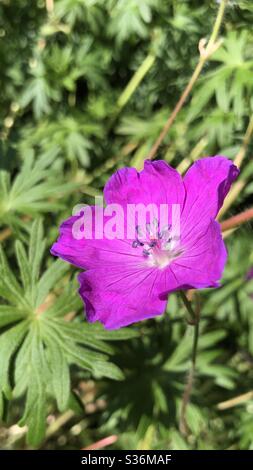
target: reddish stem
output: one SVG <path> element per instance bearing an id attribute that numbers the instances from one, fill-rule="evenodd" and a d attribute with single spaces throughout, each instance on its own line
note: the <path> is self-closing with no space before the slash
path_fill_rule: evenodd
<path id="1" fill-rule="evenodd" d="M 228 219 L 222 222 L 221 223 L 221 227 L 223 232 L 234 228 L 241 224 L 245 223 L 250 220 L 253 219 L 253 208 L 251 208 L 247 210 Z"/>
<path id="2" fill-rule="evenodd" d="M 88 446 L 81 449 L 82 450 L 97 450 L 108 446 L 114 443 L 118 440 L 118 436 L 114 435 L 111 435 L 96 442 Z"/>

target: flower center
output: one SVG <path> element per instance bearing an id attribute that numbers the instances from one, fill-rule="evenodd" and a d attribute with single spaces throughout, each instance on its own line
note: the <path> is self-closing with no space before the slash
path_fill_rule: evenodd
<path id="1" fill-rule="evenodd" d="M 133 248 L 142 250 L 142 255 L 147 260 L 147 264 L 162 269 L 169 265 L 173 260 L 177 258 L 183 253 L 183 249 L 180 246 L 180 237 L 172 232 L 172 227 L 170 225 L 160 230 L 158 221 L 153 220 L 152 224 L 146 224 L 145 230 L 141 230 L 140 226 L 136 226 L 136 238 L 132 244 Z"/>

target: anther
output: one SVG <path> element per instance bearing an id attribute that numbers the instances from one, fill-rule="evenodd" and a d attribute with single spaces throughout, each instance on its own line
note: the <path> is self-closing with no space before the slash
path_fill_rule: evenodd
<path id="1" fill-rule="evenodd" d="M 158 219 L 156 218 L 154 218 L 152 222 L 154 227 L 157 228 L 158 228 L 159 224 Z"/>
<path id="2" fill-rule="evenodd" d="M 137 238 L 136 241 L 135 239 L 132 243 L 132 247 L 135 248 L 137 248 L 139 246 L 144 246 L 144 243 L 139 241 Z"/>
<path id="3" fill-rule="evenodd" d="M 165 239 L 169 237 L 171 230 L 171 225 L 167 225 L 169 226 L 165 227 L 160 231 L 158 235 L 159 239 Z"/>
<path id="4" fill-rule="evenodd" d="M 142 236 L 142 231 L 140 226 L 138 224 L 135 228 L 137 234 L 141 236 Z"/>

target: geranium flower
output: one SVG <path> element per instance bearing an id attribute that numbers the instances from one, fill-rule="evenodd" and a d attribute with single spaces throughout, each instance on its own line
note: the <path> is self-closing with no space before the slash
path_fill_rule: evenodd
<path id="1" fill-rule="evenodd" d="M 78 220 L 77 216 L 71 217 L 60 226 L 60 237 L 51 249 L 51 253 L 86 271 L 79 274 L 80 294 L 85 304 L 88 322 L 100 321 L 108 329 L 115 329 L 162 314 L 165 310 L 168 296 L 171 292 L 184 289 L 218 287 L 227 258 L 227 253 L 222 237 L 219 223 L 215 219 L 232 184 L 240 171 L 231 161 L 221 156 L 204 158 L 194 163 L 183 178 L 178 172 L 163 161 L 145 161 L 144 169 L 139 172 L 133 168 L 122 168 L 109 179 L 104 189 L 105 204 L 119 203 L 126 214 L 127 204 L 179 204 L 181 216 L 180 222 L 181 230 L 180 239 L 172 235 L 170 223 L 167 227 L 160 227 L 160 221 L 151 217 L 145 241 L 140 239 L 138 226 L 132 239 L 125 238 L 109 240 L 103 235 L 102 239 L 75 239 L 72 232 L 73 224 Z"/>

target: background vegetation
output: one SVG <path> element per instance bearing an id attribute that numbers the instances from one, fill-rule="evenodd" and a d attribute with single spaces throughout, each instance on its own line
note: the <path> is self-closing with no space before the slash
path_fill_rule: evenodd
<path id="1" fill-rule="evenodd" d="M 186 412 L 188 431 L 182 434 L 179 428 L 182 397 L 190 364 L 193 330 L 185 321 L 185 309 L 177 295 L 170 296 L 166 315 L 116 332 L 109 332 L 84 320 L 81 302 L 76 292 L 76 270 L 49 255 L 49 248 L 57 236 L 60 221 L 69 216 L 74 205 L 81 202 L 91 202 L 114 170 L 123 165 L 141 165 L 188 82 L 199 58 L 198 45 L 200 39 L 210 37 L 219 5 L 217 1 L 176 0 L 0 0 L 0 168 L 0 239 L 1 243 L 0 318 L 0 410 L 3 418 L 0 431 L 1 448 L 80 449 L 108 436 L 111 448 L 128 449 L 253 449 L 253 282 L 246 279 L 247 272 L 253 264 L 252 227 L 249 222 L 226 236 L 230 257 L 220 289 L 201 291 L 200 339 L 195 380 L 191 400 Z M 217 153 L 226 155 L 241 164 L 241 175 L 226 206 L 225 218 L 248 208 L 252 202 L 253 182 L 253 146 L 250 140 L 253 129 L 253 31 L 253 6 L 251 0 L 227 2 L 220 33 L 224 41 L 205 64 L 201 75 L 157 154 L 183 172 L 196 158 Z"/>

